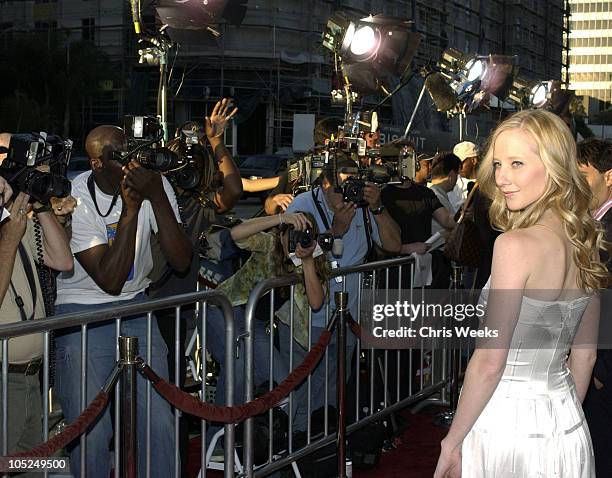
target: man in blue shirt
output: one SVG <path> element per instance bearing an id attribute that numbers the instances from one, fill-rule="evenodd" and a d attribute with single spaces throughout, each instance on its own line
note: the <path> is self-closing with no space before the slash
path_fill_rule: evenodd
<path id="1" fill-rule="evenodd" d="M 342 193 L 336 190 L 333 184 L 333 178 L 327 170 L 321 176 L 321 186 L 297 196 L 288 207 L 286 213 L 309 212 L 316 218 L 319 231 L 331 233 L 336 238 L 342 238 L 343 252 L 335 251 L 337 255 L 328 253 L 332 267 L 347 267 L 362 264 L 366 259 L 371 243 L 376 243 L 385 250 L 397 254 L 401 247 L 400 229 L 382 205 L 380 187 L 370 182 L 364 187 L 363 198 L 368 203 L 364 209 L 351 202 L 344 202 Z M 317 311 L 312 310 L 312 323 L 311 344 L 315 344 L 325 327 L 327 320 L 327 309 L 331 315 L 335 308 L 334 293 L 343 290 L 343 282 L 331 278 L 327 302 Z M 312 374 L 311 385 L 311 410 L 315 410 L 325 405 L 325 365 L 323 359 Z M 295 414 L 294 429 L 305 430 L 308 418 L 307 413 L 308 387 L 303 383 L 294 396 Z M 328 363 L 329 383 L 327 403 L 335 406 L 336 358 L 336 340 L 334 335 L 328 349 Z M 352 316 L 356 317 L 359 285 L 359 274 L 352 274 L 346 278 L 346 290 L 348 294 L 348 305 Z M 288 327 L 279 323 L 279 333 L 282 359 L 288 364 L 290 335 Z M 294 367 L 300 364 L 307 352 L 294 342 Z M 347 158 L 339 158 L 337 168 L 340 172 L 344 168 L 356 168 L 356 163 Z M 347 358 L 351 356 L 355 341 L 350 333 L 347 338 Z M 339 172 L 337 181 L 341 185 L 350 175 Z"/>

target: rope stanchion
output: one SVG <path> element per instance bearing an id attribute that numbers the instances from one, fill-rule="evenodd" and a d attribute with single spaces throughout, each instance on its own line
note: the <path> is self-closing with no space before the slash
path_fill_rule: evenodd
<path id="1" fill-rule="evenodd" d="M 81 435 L 96 421 L 107 405 L 109 400 L 110 394 L 116 383 L 123 366 L 117 363 L 111 372 L 103 388 L 94 399 L 72 423 L 66 427 L 63 431 L 47 441 L 30 450 L 10 454 L 6 456 L 0 457 L 0 464 L 6 465 L 8 458 L 45 458 L 52 455 L 69 444 Z"/>
<path id="2" fill-rule="evenodd" d="M 252 401 L 238 406 L 218 406 L 204 402 L 184 392 L 174 385 L 169 383 L 161 378 L 147 365 L 142 360 L 139 366 L 139 370 L 143 376 L 151 382 L 156 390 L 171 404 L 182 411 L 206 420 L 224 423 L 236 423 L 265 412 L 270 409 L 297 387 L 314 369 L 321 359 L 331 339 L 332 330 L 325 330 L 317 342 L 308 353 L 303 362 L 290 373 L 277 387 Z"/>
<path id="3" fill-rule="evenodd" d="M 46 442 L 41 444 L 30 450 L 10 454 L 10 458 L 43 458 L 51 456 L 57 451 L 63 448 L 85 432 L 88 428 L 98 417 L 105 408 L 108 402 L 109 396 L 108 391 L 102 390 L 74 422 L 65 428 L 66 429 Z M 8 457 L 1 457 L 0 461 L 8 460 Z"/>

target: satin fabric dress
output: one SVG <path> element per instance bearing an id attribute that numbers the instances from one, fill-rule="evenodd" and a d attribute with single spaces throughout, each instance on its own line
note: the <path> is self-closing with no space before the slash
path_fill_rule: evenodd
<path id="1" fill-rule="evenodd" d="M 519 319 L 513 335 L 504 373 L 490 400 L 464 440 L 462 448 L 462 478 L 595 478 L 594 453 L 588 428 L 566 360 L 574 337 L 588 302 L 588 296 L 569 301 L 543 301 L 523 296 Z M 486 304 L 488 282 L 479 300 Z"/>

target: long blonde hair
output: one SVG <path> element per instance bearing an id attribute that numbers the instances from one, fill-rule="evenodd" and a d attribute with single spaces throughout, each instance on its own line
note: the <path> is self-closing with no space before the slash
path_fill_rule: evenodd
<path id="1" fill-rule="evenodd" d="M 503 231 L 534 226 L 546 210 L 551 209 L 561 220 L 567 237 L 573 247 L 572 257 L 579 270 L 578 286 L 585 291 L 592 291 L 606 286 L 610 274 L 599 259 L 598 251 L 608 247 L 603 238 L 604 231 L 592 217 L 589 212 L 589 206 L 592 196 L 590 188 L 585 178 L 578 168 L 576 143 L 567 125 L 556 114 L 543 110 L 523 110 L 509 117 L 500 124 L 491 135 L 483 161 L 479 168 L 478 179 L 481 189 L 492 201 L 489 211 L 489 218 L 494 228 Z M 529 134 L 538 146 L 539 156 L 547 171 L 546 187 L 540 198 L 522 210 L 512 211 L 508 209 L 503 195 L 496 185 L 493 157 L 495 143 L 501 133 L 513 129 L 519 129 Z"/>

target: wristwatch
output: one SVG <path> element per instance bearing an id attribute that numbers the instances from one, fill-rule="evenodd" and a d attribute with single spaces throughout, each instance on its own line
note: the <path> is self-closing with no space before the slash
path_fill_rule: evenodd
<path id="1" fill-rule="evenodd" d="M 370 212 L 374 215 L 378 215 L 384 212 L 386 206 L 382 205 L 375 209 L 370 209 Z"/>

